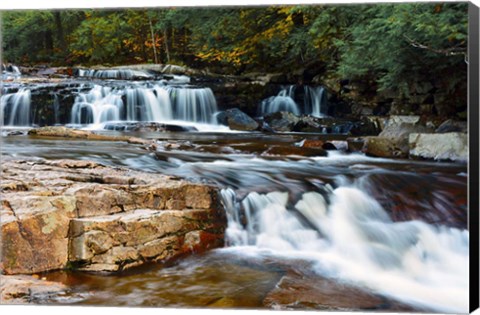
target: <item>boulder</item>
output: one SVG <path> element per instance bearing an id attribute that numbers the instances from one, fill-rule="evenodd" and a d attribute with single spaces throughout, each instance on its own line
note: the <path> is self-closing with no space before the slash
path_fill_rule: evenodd
<path id="1" fill-rule="evenodd" d="M 434 131 L 437 133 L 442 133 L 459 132 L 466 133 L 468 130 L 468 125 L 466 121 L 457 121 L 450 119 L 449 119 L 445 121 Z"/>
<path id="2" fill-rule="evenodd" d="M 1 218 L 0 227 L 2 242 L 0 266 L 4 274 L 28 274 L 72 267 L 90 270 L 116 271 L 126 269 L 153 260 L 168 260 L 193 251 L 199 251 L 220 246 L 226 222 L 224 213 L 220 209 L 216 188 L 208 185 L 195 184 L 166 176 L 104 166 L 90 161 L 59 160 L 44 161 L 2 160 L 1 187 L 2 199 L 0 211 Z M 156 252 L 150 247 L 158 243 L 165 244 L 168 253 Z M 148 250 L 151 256 L 145 257 L 142 253 Z M 176 244 L 174 249 L 170 246 L 172 242 Z M 184 247 L 184 238 L 189 241 Z M 189 232 L 196 232 L 187 238 Z"/>
<path id="3" fill-rule="evenodd" d="M 429 133 L 433 132 L 433 129 L 419 124 L 406 123 L 401 120 L 394 119 L 389 121 L 382 132 L 376 137 L 366 137 L 362 151 L 368 155 L 379 157 L 394 158 L 404 158 L 408 157 L 409 151 L 409 135 L 412 133 Z"/>
<path id="4" fill-rule="evenodd" d="M 350 152 L 361 152 L 363 148 L 365 140 L 364 138 L 356 138 L 350 137 L 346 139 L 347 143 L 347 151 Z"/>
<path id="5" fill-rule="evenodd" d="M 236 108 L 232 108 L 234 109 L 229 109 L 225 111 L 226 121 L 230 129 L 234 130 L 245 131 L 253 131 L 258 129 L 259 125 L 256 121 L 249 116 L 243 112 Z"/>
<path id="6" fill-rule="evenodd" d="M 466 133 L 458 132 L 450 132 L 452 133 L 434 134 L 411 133 L 409 137 L 410 152 L 410 156 L 414 158 L 421 158 L 439 160 L 447 160 L 463 162 L 468 161 L 468 137 Z"/>
<path id="7" fill-rule="evenodd" d="M 319 120 L 312 117 L 305 117 L 304 115 L 304 117 L 296 122 L 293 128 L 292 127 L 292 131 L 298 132 L 315 133 L 332 133 L 332 129 L 328 126 L 322 124 Z"/>
<path id="8" fill-rule="evenodd" d="M 282 112 L 277 112 L 265 115 L 264 120 L 268 125 L 271 128 L 275 131 L 284 132 L 288 132 L 293 131 L 295 125 L 299 122 L 300 118 L 294 114 L 290 112 L 280 111 Z"/>
<path id="9" fill-rule="evenodd" d="M 223 226 L 212 218 L 210 210 L 174 210 L 154 211 L 146 209 L 132 211 L 127 214 L 120 214 L 73 219 L 70 225 L 69 261 L 81 270 L 110 271 L 116 271 L 137 266 L 152 261 L 163 261 L 192 252 L 202 252 L 210 248 L 217 247 L 223 245 L 223 236 L 217 232 Z"/>
<path id="10" fill-rule="evenodd" d="M 351 135 L 354 136 L 367 136 L 378 135 L 381 129 L 382 131 L 382 126 L 380 122 L 377 121 L 370 118 L 362 118 L 364 119 L 358 121 L 354 121 L 351 125 L 351 126 L 347 132 Z"/>
<path id="11" fill-rule="evenodd" d="M 362 152 L 370 156 L 378 157 L 391 158 L 406 158 L 408 155 L 408 151 L 403 143 L 391 138 L 383 137 L 365 137 L 362 149 Z"/>

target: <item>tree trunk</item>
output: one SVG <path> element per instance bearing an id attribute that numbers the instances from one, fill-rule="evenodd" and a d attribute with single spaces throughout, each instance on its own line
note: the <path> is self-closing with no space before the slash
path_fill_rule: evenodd
<path id="1" fill-rule="evenodd" d="M 59 11 L 55 11 L 53 12 L 54 16 L 56 31 L 57 39 L 59 44 L 59 48 L 63 50 L 67 49 L 66 48 L 66 42 L 65 40 L 63 26 L 61 18 L 61 12 Z"/>
<path id="2" fill-rule="evenodd" d="M 170 56 L 168 42 L 168 38 L 166 29 L 165 28 L 163 32 L 164 34 L 164 40 L 165 50 L 167 58 L 167 63 L 170 63 Z"/>
<path id="3" fill-rule="evenodd" d="M 155 64 L 158 64 L 157 54 L 156 49 L 156 45 L 154 33 L 152 22 L 150 16 L 149 18 L 149 23 L 151 35 L 152 45 L 153 46 L 154 60 Z"/>

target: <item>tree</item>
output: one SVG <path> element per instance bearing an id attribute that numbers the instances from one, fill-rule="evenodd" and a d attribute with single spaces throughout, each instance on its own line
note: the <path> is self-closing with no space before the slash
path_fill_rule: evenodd
<path id="1" fill-rule="evenodd" d="M 452 88 L 466 77 L 466 68 L 465 57 L 467 45 L 467 5 L 450 3 L 441 4 L 419 3 L 403 4 L 365 5 L 359 8 L 357 17 L 353 19 L 351 26 L 346 29 L 345 35 L 336 42 L 340 52 L 338 74 L 345 77 L 356 78 L 367 77 L 372 78 L 379 83 L 380 88 L 402 89 L 403 93 L 408 93 L 408 87 L 414 81 L 445 77 L 447 72 L 449 84 L 445 88 Z"/>

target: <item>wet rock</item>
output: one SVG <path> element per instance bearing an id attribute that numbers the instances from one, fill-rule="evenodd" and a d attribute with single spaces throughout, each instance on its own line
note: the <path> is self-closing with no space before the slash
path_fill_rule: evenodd
<path id="1" fill-rule="evenodd" d="M 416 115 L 391 115 L 386 123 L 387 125 L 391 126 L 395 125 L 399 125 L 403 123 L 410 124 L 418 124 L 416 123 L 420 122 L 420 116 Z"/>
<path id="2" fill-rule="evenodd" d="M 348 148 L 347 146 L 347 151 L 352 152 L 361 152 L 363 148 L 365 141 L 365 139 L 363 138 L 347 138 L 347 142 Z"/>
<path id="3" fill-rule="evenodd" d="M 456 132 L 450 132 L 452 133 L 432 134 L 411 133 L 409 137 L 410 152 L 410 156 L 416 158 L 421 158 L 439 160 L 447 160 L 464 162 L 468 161 L 468 137 L 466 133 Z"/>
<path id="4" fill-rule="evenodd" d="M 67 237 L 70 219 L 75 216 L 75 199 L 70 196 L 36 196 L 29 194 L 23 195 L 10 193 L 2 195 L 3 203 L 11 212 L 10 216 L 2 216 L 1 228 L 2 248 L 2 263 L 4 271 L 9 274 L 30 273 L 59 269 L 65 266 L 67 262 L 67 247 L 68 241 Z"/>
<path id="5" fill-rule="evenodd" d="M 41 160 L 31 161 L 7 160 L 3 162 L 1 179 L 4 184 L 0 212 L 2 219 L 0 224 L 2 240 L 1 268 L 6 274 L 33 273 L 64 268 L 69 265 L 111 271 L 126 269 L 145 262 L 142 256 L 132 254 L 149 242 L 172 236 L 176 238 L 179 250 L 164 257 L 173 257 L 187 253 L 187 248 L 199 249 L 219 246 L 225 226 L 225 217 L 219 206 L 216 188 L 210 186 L 195 184 L 161 175 L 108 167 L 93 162 L 68 160 L 46 161 Z M 182 246 L 186 234 L 195 231 L 201 236 L 195 238 L 190 236 L 189 246 Z M 4 182 L 12 173 L 19 182 Z M 128 247 L 128 252 L 121 250 L 116 247 Z"/>
<path id="6" fill-rule="evenodd" d="M 466 133 L 468 130 L 468 125 L 466 121 L 457 121 L 450 119 L 449 119 L 445 121 L 435 130 L 436 133 L 440 133 L 459 132 Z"/>
<path id="7" fill-rule="evenodd" d="M 390 121 L 381 133 L 376 137 L 366 137 L 362 151 L 368 155 L 379 157 L 394 158 L 404 158 L 408 157 L 409 151 L 409 135 L 413 133 L 432 133 L 434 129 L 418 124 L 399 122 L 399 119 Z"/>
<path id="8" fill-rule="evenodd" d="M 402 222 L 415 220 L 422 221 L 435 226 L 454 227 L 461 230 L 468 229 L 467 179 L 459 176 L 436 179 L 428 174 L 423 173 L 417 174 L 409 173 L 387 172 L 369 173 L 364 177 L 364 181 L 372 197 L 379 202 L 388 213 L 391 219 L 395 222 Z"/>
<path id="9" fill-rule="evenodd" d="M 322 148 L 325 143 L 325 142 L 321 140 L 306 139 L 302 141 L 300 146 L 306 148 Z"/>
<path id="10" fill-rule="evenodd" d="M 137 266 L 150 261 L 161 261 L 193 252 L 200 252 L 223 245 L 223 235 L 217 232 L 223 225 L 214 219 L 210 210 L 167 210 L 163 211 L 141 210 L 136 210 L 126 214 L 120 214 L 79 219 L 75 219 L 71 221 L 72 233 L 69 248 L 69 261 L 77 265 L 83 270 L 112 271 L 123 270 L 133 266 Z"/>
<path id="11" fill-rule="evenodd" d="M 198 131 L 198 129 L 192 126 L 186 126 L 170 124 L 161 123 L 153 122 L 117 122 L 115 123 L 109 123 L 104 126 L 104 129 L 108 130 L 123 131 L 149 132 L 191 132 Z"/>
<path id="12" fill-rule="evenodd" d="M 86 138 L 93 133 L 89 131 L 73 129 L 65 127 L 55 126 L 50 126 L 48 127 L 37 128 L 29 130 L 28 135 L 48 137 L 54 137 L 75 138 Z"/>
<path id="13" fill-rule="evenodd" d="M 404 306 L 368 291 L 368 289 L 356 287 L 342 283 L 336 280 L 332 280 L 318 276 L 313 276 L 306 277 L 293 272 L 288 272 L 279 282 L 274 289 L 265 298 L 263 302 L 264 306 L 275 309 L 286 310 L 300 309 L 315 310 L 340 310 L 344 311 L 353 310 L 411 310 L 411 308 Z"/>
<path id="14" fill-rule="evenodd" d="M 335 140 L 327 141 L 308 139 L 306 139 L 302 141 L 300 146 L 304 148 L 320 148 L 326 150 L 339 150 L 346 151 L 348 148 L 348 143 L 345 141 L 341 141 Z"/>
<path id="15" fill-rule="evenodd" d="M 310 157 L 319 156 L 325 156 L 328 154 L 327 153 L 324 149 L 320 148 L 307 147 L 287 146 L 272 146 L 264 152 L 264 154 L 269 155 L 287 155 L 285 156 L 291 155 L 306 156 Z"/>
<path id="16" fill-rule="evenodd" d="M 375 135 L 379 133 L 374 123 L 367 119 L 361 120 L 352 120 L 339 118 L 327 117 L 322 118 L 310 116 L 301 116 L 300 118 L 291 131 L 301 132 L 331 134 L 341 134 L 364 135 Z"/>
<path id="17" fill-rule="evenodd" d="M 357 121 L 353 122 L 351 127 L 348 131 L 350 135 L 355 136 L 365 136 L 378 135 L 378 134 L 382 129 L 382 125 L 381 121 L 375 120 L 368 118 L 364 118 L 364 119 Z"/>
<path id="18" fill-rule="evenodd" d="M 66 293 L 68 289 L 65 285 L 56 282 L 41 280 L 31 276 L 21 275 L 12 276 L 0 275 L 0 301 L 4 304 L 25 304 L 39 302 L 46 300 L 53 295 L 58 296 Z"/>
<path id="19" fill-rule="evenodd" d="M 406 158 L 408 155 L 408 151 L 405 146 L 394 139 L 383 137 L 366 137 L 361 151 L 370 156 L 378 157 L 393 158 Z"/>
<path id="20" fill-rule="evenodd" d="M 226 121 L 229 128 L 233 130 L 248 131 L 258 130 L 259 125 L 256 121 L 249 116 L 236 108 L 232 108 L 234 109 L 229 109 L 225 111 Z"/>
<path id="21" fill-rule="evenodd" d="M 275 113 L 269 114 L 264 117 L 264 121 L 267 123 L 269 127 L 275 131 L 283 132 L 287 132 L 292 131 L 295 126 L 300 120 L 300 118 L 292 113 L 288 112 L 277 112 Z"/>
<path id="22" fill-rule="evenodd" d="M 327 126 L 323 124 L 317 119 L 313 117 L 307 117 L 302 117 L 302 119 L 297 122 L 292 129 L 292 131 L 300 132 L 317 133 L 332 133 L 332 131 L 331 126 Z"/>

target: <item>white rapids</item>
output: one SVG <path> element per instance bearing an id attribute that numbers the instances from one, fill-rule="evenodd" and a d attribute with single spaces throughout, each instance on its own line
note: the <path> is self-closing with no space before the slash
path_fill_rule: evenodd
<path id="1" fill-rule="evenodd" d="M 247 247 L 261 252 L 266 250 L 275 255 L 306 259 L 314 263 L 315 271 L 323 275 L 366 287 L 384 295 L 427 310 L 450 312 L 468 312 L 468 300 L 469 236 L 468 231 L 444 227 L 436 227 L 419 221 L 393 222 L 378 202 L 356 186 L 342 186 L 330 191 L 328 204 L 322 195 L 316 192 L 306 192 L 292 208 L 288 207 L 288 192 L 273 192 L 266 194 L 251 193 L 241 202 L 237 201 L 233 189 L 222 190 L 222 200 L 227 211 L 228 223 L 226 237 L 231 246 L 242 248 Z M 308 228 L 299 219 L 298 212 L 310 223 Z M 241 212 L 245 218 L 241 221 Z"/>

